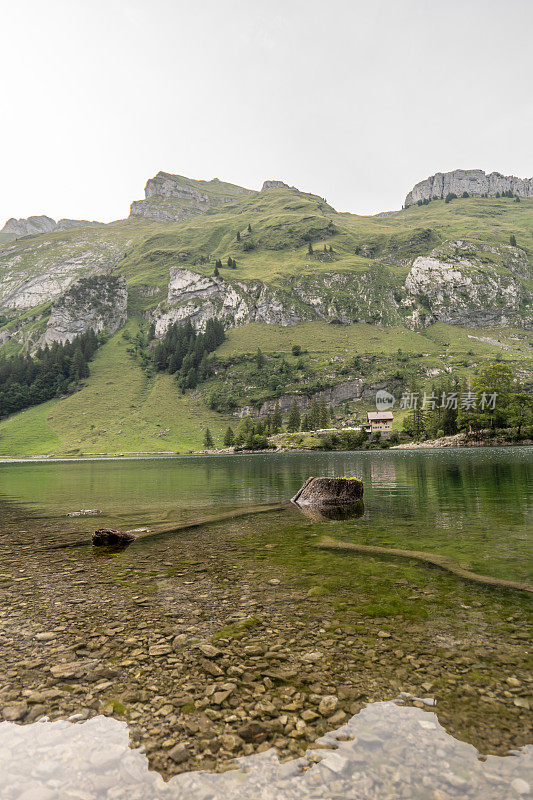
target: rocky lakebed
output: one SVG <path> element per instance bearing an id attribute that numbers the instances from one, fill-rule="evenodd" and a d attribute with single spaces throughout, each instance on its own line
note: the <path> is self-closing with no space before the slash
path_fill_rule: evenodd
<path id="1" fill-rule="evenodd" d="M 12 507 L 2 520 L 0 571 L 0 661 L 0 712 L 4 721 L 25 726 L 40 719 L 82 721 L 101 716 L 127 722 L 130 748 L 142 748 L 151 769 L 166 779 L 188 771 L 234 772 L 238 758 L 265 754 L 263 764 L 293 763 L 301 773 L 323 757 L 293 761 L 320 747 L 321 737 L 356 721 L 378 701 L 398 700 L 429 721 L 437 719 L 447 734 L 474 746 L 483 754 L 504 755 L 530 741 L 533 682 L 528 657 L 527 606 L 510 593 L 474 587 L 432 570 L 427 580 L 415 583 L 391 562 L 381 561 L 381 568 L 394 575 L 400 591 L 415 604 L 431 606 L 453 586 L 455 615 L 383 616 L 358 613 L 349 607 L 341 587 L 331 595 L 314 582 L 305 584 L 280 556 L 284 544 L 272 534 L 273 517 L 278 528 L 287 510 L 171 534 L 147 536 L 123 551 L 90 547 L 88 533 L 97 521 L 32 519 Z M 436 762 L 428 772 L 444 780 L 445 793 L 438 789 L 420 798 L 480 797 L 472 777 L 442 778 L 450 770 Z M 408 780 L 402 794 L 371 794 L 355 794 L 327 794 L 332 797 L 411 797 Z M 27 776 L 28 794 L 7 791 L 3 798 L 30 798 L 34 778 Z M 354 561 L 334 553 L 316 556 L 350 566 Z M 510 795 L 494 794 L 497 798 L 520 796 L 510 785 L 512 769 L 505 784 Z M 317 574 L 328 572 L 330 561 L 319 562 Z M 506 615 L 496 629 L 491 623 L 492 615 Z M 87 782 L 106 780 L 94 769 Z M 61 794 L 61 798 L 90 798 L 90 794 Z M 53 783 L 44 798 L 54 798 Z M 253 524 L 254 548 L 248 541 Z"/>

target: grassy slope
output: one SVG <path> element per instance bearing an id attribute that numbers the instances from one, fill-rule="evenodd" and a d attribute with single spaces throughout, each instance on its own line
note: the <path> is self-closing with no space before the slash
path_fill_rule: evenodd
<path id="1" fill-rule="evenodd" d="M 228 422 L 227 418 L 208 409 L 201 401 L 190 394 L 183 396 L 177 388 L 174 379 L 168 375 L 157 375 L 149 381 L 139 366 L 126 352 L 128 345 L 119 331 L 100 349 L 91 365 L 91 375 L 85 387 L 76 394 L 29 409 L 0 422 L 0 456 L 28 456 L 36 454 L 71 454 L 185 451 L 201 447 L 202 429 L 208 426 L 219 443 Z M 133 330 L 137 322 L 133 320 L 128 323 L 128 330 Z"/>
<path id="2" fill-rule="evenodd" d="M 211 275 L 215 258 L 236 257 L 239 268 L 221 272 L 233 280 L 257 278 L 276 285 L 291 276 L 321 272 L 366 270 L 379 259 L 394 276 L 404 277 L 414 256 L 428 252 L 447 239 L 468 239 L 484 244 L 507 245 L 512 232 L 520 246 L 533 253 L 533 200 L 466 198 L 449 204 L 439 201 L 376 218 L 337 213 L 319 197 L 290 190 L 274 190 L 245 196 L 182 223 L 159 223 L 141 219 L 121 221 L 103 227 L 72 230 L 16 241 L 18 267 L 27 277 L 45 271 L 49 262 L 86 253 L 88 249 L 121 254 L 115 271 L 127 276 L 130 289 L 130 314 L 137 314 L 165 298 L 170 267 L 180 265 Z M 200 396 L 179 395 L 170 376 L 159 375 L 150 382 L 126 353 L 126 343 L 118 333 L 96 356 L 87 385 L 80 393 L 24 412 L 0 423 L 0 455 L 28 455 L 32 453 L 170 451 L 198 448 L 206 424 L 219 436 L 229 420 L 209 410 Z M 400 328 L 385 329 L 362 324 L 345 327 L 316 322 L 290 327 L 251 325 L 232 331 L 219 352 L 223 358 L 261 350 L 288 353 L 294 343 L 306 348 L 318 373 L 333 374 L 341 362 L 355 355 L 372 354 L 390 361 L 400 348 L 422 369 L 450 368 L 461 377 L 499 355 L 520 371 L 531 366 L 531 348 L 525 331 L 491 329 L 471 331 L 439 324 L 418 333 Z M 143 298 L 134 289 L 142 283 L 159 287 L 159 294 Z M 323 243 L 334 245 L 335 256 L 324 260 L 321 251 Z M 356 247 L 372 247 L 374 258 L 354 254 Z M 309 257 L 305 237 L 312 234 L 316 255 Z M 243 248 L 246 240 L 252 240 L 256 248 L 246 253 Z M 471 336 L 501 339 L 501 343 L 482 341 Z M 321 235 L 331 221 L 336 233 Z M 2 272 L 6 251 L 0 251 L 0 280 Z M 210 260 L 207 264 L 199 263 L 204 256 Z M 379 363 L 374 377 L 381 375 Z M 237 230 L 243 241 L 236 242 Z"/>
<path id="3" fill-rule="evenodd" d="M 127 353 L 128 344 L 120 331 L 100 349 L 91 365 L 91 375 L 85 387 L 76 394 L 29 409 L 0 422 L 0 456 L 29 456 L 37 454 L 75 455 L 80 454 L 150 452 L 181 452 L 201 448 L 203 431 L 208 425 L 217 445 L 222 446 L 223 432 L 228 424 L 235 426 L 236 418 L 211 411 L 196 393 L 181 394 L 171 376 L 159 374 L 149 381 L 139 366 Z M 377 363 L 375 378 L 399 348 L 422 369 L 451 366 L 454 374 L 465 375 L 472 372 L 473 366 L 465 367 L 465 359 L 472 365 L 492 362 L 497 354 L 517 371 L 532 364 L 533 347 L 525 332 L 503 329 L 471 332 L 467 329 L 438 324 L 420 333 L 398 328 L 382 329 L 370 325 L 332 326 L 319 321 L 288 327 L 255 324 L 229 331 L 227 340 L 217 351 L 217 356 L 225 358 L 254 353 L 259 346 L 265 354 L 284 353 L 291 362 L 290 350 L 293 344 L 299 344 L 308 350 L 314 366 L 324 374 L 332 373 L 334 361 L 340 355 L 343 360 L 356 355 L 373 354 L 383 359 Z M 471 335 L 499 340 L 502 346 L 470 338 Z M 127 330 L 135 332 L 136 320 L 129 320 Z"/>

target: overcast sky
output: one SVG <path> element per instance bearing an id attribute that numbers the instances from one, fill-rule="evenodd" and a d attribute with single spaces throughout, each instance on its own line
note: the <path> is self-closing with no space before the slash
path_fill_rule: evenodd
<path id="1" fill-rule="evenodd" d="M 127 216 L 131 200 L 142 198 L 146 180 L 160 170 L 206 179 L 216 178 L 259 189 L 264 179 L 279 179 L 324 197 L 339 210 L 369 213 L 399 208 L 412 185 L 436 171 L 476 167 L 530 178 L 533 174 L 533 119 L 532 0 L 199 0 L 20 0 L 1 4 L 0 228 L 6 218 L 37 214 L 108 221 Z"/>

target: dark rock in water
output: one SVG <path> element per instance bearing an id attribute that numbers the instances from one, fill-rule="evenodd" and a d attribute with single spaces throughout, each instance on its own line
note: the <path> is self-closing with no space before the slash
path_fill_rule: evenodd
<path id="1" fill-rule="evenodd" d="M 104 528 L 95 531 L 92 535 L 92 543 L 96 546 L 110 546 L 130 543 L 136 539 L 136 536 L 130 532 Z"/>
<path id="2" fill-rule="evenodd" d="M 66 515 L 69 517 L 90 516 L 100 515 L 104 512 L 98 509 L 82 509 L 79 511 L 70 512 Z"/>
<path id="3" fill-rule="evenodd" d="M 301 506 L 346 506 L 353 505 L 362 500 L 364 487 L 362 482 L 358 479 L 319 477 L 310 477 L 292 499 L 293 502 Z"/>

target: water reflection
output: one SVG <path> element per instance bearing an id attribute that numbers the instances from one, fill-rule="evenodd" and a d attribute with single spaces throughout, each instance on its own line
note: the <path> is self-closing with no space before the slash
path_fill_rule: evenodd
<path id="1" fill-rule="evenodd" d="M 355 519 L 364 515 L 364 504 L 362 500 L 356 503 L 342 506 L 331 506 L 323 505 L 318 507 L 308 506 L 301 506 L 298 504 L 294 504 L 297 509 L 306 517 L 316 522 L 331 521 L 335 521 Z"/>
<path id="2" fill-rule="evenodd" d="M 301 758 L 280 764 L 273 750 L 238 760 L 239 768 L 222 774 L 190 772 L 175 776 L 166 784 L 158 773 L 149 771 L 147 758 L 140 749 L 130 750 L 127 723 L 100 716 L 79 724 L 63 721 L 43 721 L 23 726 L 8 722 L 0 723 L 0 793 L 3 800 L 28 799 L 37 800 L 95 800 L 99 798 L 138 800 L 207 800 L 216 798 L 278 800 L 352 798 L 360 800 L 395 800 L 405 798 L 509 800 L 529 795 L 533 784 L 533 746 L 525 747 L 514 756 L 481 758 L 474 747 L 454 739 L 441 726 L 433 713 L 414 708 L 401 707 L 392 702 L 372 703 L 338 730 L 324 737 Z"/>

